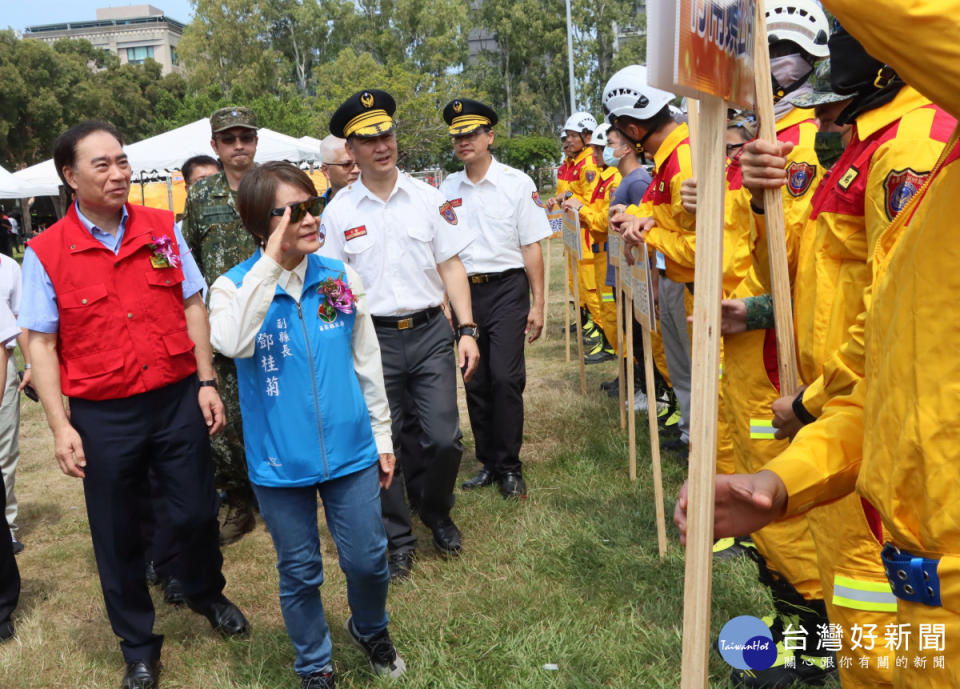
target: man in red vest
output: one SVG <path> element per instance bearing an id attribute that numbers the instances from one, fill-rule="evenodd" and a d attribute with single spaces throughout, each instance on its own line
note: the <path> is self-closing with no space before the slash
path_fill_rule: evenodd
<path id="1" fill-rule="evenodd" d="M 82 478 L 93 545 L 108 615 L 128 664 L 121 689 L 152 689 L 156 686 L 162 637 L 153 633 L 154 610 L 145 579 L 139 496 L 151 470 L 165 497 L 164 511 L 175 541 L 183 548 L 178 576 L 191 609 L 207 617 L 213 627 L 227 636 L 245 635 L 250 629 L 241 611 L 225 597 L 208 439 L 225 425 L 213 367 L 207 316 L 201 297 L 203 280 L 169 212 L 127 204 L 131 173 L 120 135 L 111 124 L 90 121 L 77 125 L 61 135 L 55 143 L 54 160 L 59 176 L 76 198 L 65 217 L 28 244 L 22 270 L 26 297 L 21 305 L 20 326 L 29 330 L 34 382 L 54 436 L 56 458 L 65 475 Z M 70 398 L 69 413 L 65 408 L 60 393 Z"/>

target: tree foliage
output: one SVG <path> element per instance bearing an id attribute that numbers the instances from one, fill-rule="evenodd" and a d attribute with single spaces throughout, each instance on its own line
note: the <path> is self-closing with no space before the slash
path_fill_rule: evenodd
<path id="1" fill-rule="evenodd" d="M 262 125 L 294 136 L 326 136 L 330 114 L 347 96 L 362 88 L 383 88 L 395 95 L 402 164 L 411 168 L 455 164 L 440 111 L 446 102 L 456 96 L 483 99 L 499 111 L 498 155 L 511 164 L 528 170 L 560 157 L 554 134 L 569 114 L 564 0 L 193 0 L 194 15 L 177 48 L 185 73 L 162 76 L 158 64 L 121 65 L 117 56 L 82 41 L 62 40 L 51 46 L 38 41 L 18 39 L 12 32 L 0 32 L 0 164 L 16 169 L 49 157 L 53 140 L 64 128 L 90 117 L 112 120 L 131 142 L 207 116 L 218 107 L 240 103 L 255 108 Z M 572 0 L 578 108 L 601 115 L 602 85 L 616 69 L 644 58 L 644 3 L 631 0 Z"/>

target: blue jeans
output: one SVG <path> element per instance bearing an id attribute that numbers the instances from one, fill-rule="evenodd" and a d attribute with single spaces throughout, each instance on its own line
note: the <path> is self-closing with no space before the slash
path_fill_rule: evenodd
<path id="1" fill-rule="evenodd" d="M 310 486 L 282 488 L 253 485 L 262 516 L 273 538 L 278 560 L 280 605 L 287 631 L 296 652 L 295 670 L 301 676 L 332 669 L 332 644 L 319 589 L 323 581 L 323 569 L 317 521 L 317 494 L 322 499 L 328 528 L 337 546 L 340 566 L 346 577 L 348 600 L 356 630 L 363 637 L 374 635 L 387 628 L 388 618 L 385 607 L 389 578 L 386 556 L 386 537 L 381 517 L 378 464 L 341 478 Z"/>

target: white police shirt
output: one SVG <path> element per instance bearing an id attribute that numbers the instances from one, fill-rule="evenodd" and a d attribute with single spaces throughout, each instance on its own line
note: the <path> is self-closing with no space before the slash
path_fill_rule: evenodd
<path id="1" fill-rule="evenodd" d="M 435 188 L 399 171 L 396 185 L 385 202 L 363 185 L 362 177 L 338 193 L 322 215 L 321 234 L 325 234 L 325 243 L 316 253 L 339 260 L 354 268 L 360 275 L 369 299 L 369 310 L 372 316 L 399 316 L 441 305 L 444 299 L 444 287 L 436 265 L 458 255 L 474 239 L 475 233 L 468 225 L 459 221 L 456 211 Z"/>
<path id="2" fill-rule="evenodd" d="M 461 221 L 469 223 L 476 232 L 477 238 L 459 255 L 468 274 L 497 273 L 512 269 L 525 267 L 520 247 L 539 242 L 553 233 L 534 183 L 528 175 L 493 159 L 483 179 L 474 184 L 468 177 L 465 170 L 451 175 L 441 184 L 440 191 L 446 199 L 459 213 Z"/>

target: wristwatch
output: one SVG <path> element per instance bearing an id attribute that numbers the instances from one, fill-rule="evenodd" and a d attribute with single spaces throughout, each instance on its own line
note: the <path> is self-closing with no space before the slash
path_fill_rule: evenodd
<path id="1" fill-rule="evenodd" d="M 199 387 L 211 387 L 218 391 L 218 382 L 214 379 L 209 380 L 199 380 Z"/>
<path id="2" fill-rule="evenodd" d="M 458 339 L 465 335 L 470 336 L 476 339 L 478 334 L 479 330 L 478 326 L 474 323 L 460 324 L 457 329 L 457 333 Z"/>

